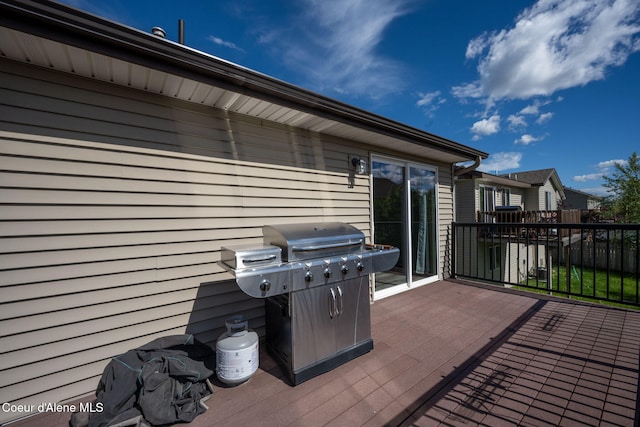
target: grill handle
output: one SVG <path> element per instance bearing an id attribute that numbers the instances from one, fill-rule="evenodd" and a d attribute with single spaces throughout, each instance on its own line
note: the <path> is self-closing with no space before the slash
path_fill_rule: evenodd
<path id="1" fill-rule="evenodd" d="M 362 246 L 363 240 L 359 238 L 357 241 L 353 242 L 354 241 L 336 243 L 330 244 L 319 245 L 297 246 L 292 246 L 292 252 L 301 252 L 314 251 L 326 249 L 340 248 L 347 247 L 358 246 Z"/>
<path id="2" fill-rule="evenodd" d="M 266 257 L 254 259 L 246 259 L 242 260 L 243 264 L 248 265 L 259 263 L 269 262 L 274 260 L 278 257 L 274 254 L 275 255 L 270 255 Z"/>
<path id="3" fill-rule="evenodd" d="M 329 290 L 329 315 L 332 320 L 337 314 L 337 311 L 336 294 L 332 287 Z"/>

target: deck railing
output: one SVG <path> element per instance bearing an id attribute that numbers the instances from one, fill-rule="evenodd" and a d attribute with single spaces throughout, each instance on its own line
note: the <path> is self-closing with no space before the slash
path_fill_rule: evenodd
<path id="1" fill-rule="evenodd" d="M 580 223 L 580 210 L 574 210 L 510 210 L 483 211 L 478 211 L 476 215 L 476 221 L 479 223 L 491 224 L 483 229 L 484 233 L 493 232 L 494 228 L 493 224 L 515 223 L 520 224 L 569 224 Z M 509 229 L 502 227 L 500 231 L 511 235 L 524 233 L 526 231 L 521 227 L 513 227 Z M 554 232 L 555 228 L 543 228 L 539 230 L 534 230 L 539 233 Z"/>
<path id="2" fill-rule="evenodd" d="M 508 223 L 454 223 L 452 237 L 452 276 L 532 289 L 548 293 L 640 306 L 640 224 L 603 224 L 506 222 Z"/>

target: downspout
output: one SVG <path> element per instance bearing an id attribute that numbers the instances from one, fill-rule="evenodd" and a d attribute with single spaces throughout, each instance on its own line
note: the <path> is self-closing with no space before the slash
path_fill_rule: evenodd
<path id="1" fill-rule="evenodd" d="M 456 177 L 468 172 L 470 172 L 476 169 L 480 166 L 481 161 L 481 157 L 480 156 L 476 156 L 476 158 L 473 164 L 468 167 L 459 170 L 454 172 L 454 177 Z M 452 164 L 452 170 L 454 166 Z"/>
<path id="2" fill-rule="evenodd" d="M 468 167 L 455 171 L 455 164 L 452 163 L 451 168 L 452 184 L 451 182 L 452 187 L 453 223 L 457 222 L 456 211 L 457 213 L 456 200 L 456 187 L 455 182 L 457 177 L 464 173 L 470 172 L 476 169 L 480 166 L 481 162 L 481 156 L 476 156 L 474 163 Z M 449 272 L 449 276 L 454 278 L 456 277 L 455 272 L 456 267 L 455 263 L 454 250 L 453 248 L 456 243 L 452 243 L 451 253 L 450 254 L 451 258 L 450 261 L 451 271 Z M 455 231 L 452 223 L 451 228 L 451 237 L 453 241 L 455 238 Z"/>
<path id="3" fill-rule="evenodd" d="M 451 184 L 452 188 L 453 208 L 453 221 L 456 222 L 456 205 L 455 182 L 455 178 L 465 173 L 470 172 L 476 169 L 480 166 L 481 162 L 481 157 L 477 155 L 473 164 L 463 169 L 455 170 L 455 164 L 451 164 L 451 172 L 452 180 Z"/>

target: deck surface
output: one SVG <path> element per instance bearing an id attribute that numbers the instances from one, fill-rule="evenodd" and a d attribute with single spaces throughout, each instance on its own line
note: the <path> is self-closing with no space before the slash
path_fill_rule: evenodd
<path id="1" fill-rule="evenodd" d="M 594 425 L 637 426 L 639 415 L 637 407 L 640 352 L 640 312 L 570 302 L 511 291 L 453 281 L 440 281 L 372 304 L 372 330 L 374 350 L 333 370 L 294 387 L 289 386 L 275 362 L 261 350 L 260 370 L 247 382 L 234 388 L 216 384 L 214 394 L 208 402 L 209 409 L 188 426 L 439 426 L 576 426 Z M 14 426 L 68 426 L 69 414 L 43 414 L 18 422 Z"/>

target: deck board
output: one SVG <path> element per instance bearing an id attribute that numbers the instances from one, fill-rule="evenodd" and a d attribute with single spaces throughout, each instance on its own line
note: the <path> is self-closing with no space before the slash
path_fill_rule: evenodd
<path id="1" fill-rule="evenodd" d="M 289 386 L 279 368 L 265 352 L 261 351 L 260 370 L 246 383 L 234 388 L 216 384 L 214 394 L 208 403 L 209 410 L 191 423 L 193 427 L 238 425 L 265 426 L 429 426 L 590 425 L 605 424 L 625 426 L 638 422 L 637 400 L 640 345 L 640 312 L 573 302 L 498 288 L 455 281 L 440 281 L 372 304 L 372 330 L 374 350 L 333 370 L 294 387 Z M 43 414 L 18 422 L 15 426 L 67 426 L 69 414 Z"/>

